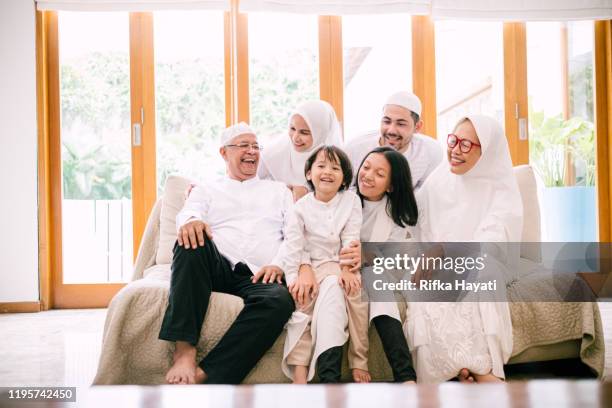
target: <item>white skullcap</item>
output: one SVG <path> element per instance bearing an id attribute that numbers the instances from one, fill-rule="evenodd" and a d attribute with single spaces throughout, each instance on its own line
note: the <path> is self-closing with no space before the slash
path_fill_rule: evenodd
<path id="1" fill-rule="evenodd" d="M 220 141 L 220 145 L 223 146 L 229 143 L 233 139 L 238 136 L 245 134 L 251 134 L 255 135 L 255 133 L 251 127 L 245 122 L 241 122 L 226 128 L 221 134 Z"/>
<path id="2" fill-rule="evenodd" d="M 386 101 L 385 105 L 397 105 L 405 108 L 421 116 L 422 106 L 420 99 L 414 94 L 410 92 L 404 91 L 393 93 Z"/>

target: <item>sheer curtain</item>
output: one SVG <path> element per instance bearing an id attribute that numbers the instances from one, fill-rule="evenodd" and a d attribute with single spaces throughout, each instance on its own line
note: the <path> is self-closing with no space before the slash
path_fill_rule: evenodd
<path id="1" fill-rule="evenodd" d="M 415 15 L 429 15 L 438 19 L 517 21 L 538 21 L 595 20 L 612 18 L 612 0 L 425 0 L 240 0 L 240 11 L 286 12 L 325 15 L 373 14 L 407 13 Z M 230 10 L 230 0 L 36 0 L 37 8 L 41 10 L 92 11 L 148 11 L 168 9 L 203 9 Z"/>
<path id="2" fill-rule="evenodd" d="M 431 0 L 431 15 L 435 18 L 442 18 L 468 20 L 524 21 L 547 21 L 586 20 L 607 19 L 612 18 L 612 0 L 525 0 L 521 1 L 513 0 Z"/>
<path id="3" fill-rule="evenodd" d="M 205 9 L 226 11 L 230 9 L 230 0 L 36 0 L 37 10 L 44 10 L 73 11 L 143 11 L 166 10 Z"/>
<path id="4" fill-rule="evenodd" d="M 240 0 L 240 10 L 244 12 L 257 11 L 291 12 L 296 13 L 307 13 L 323 15 L 375 14 L 379 13 L 383 13 L 387 14 L 394 13 L 429 14 L 432 0 Z"/>

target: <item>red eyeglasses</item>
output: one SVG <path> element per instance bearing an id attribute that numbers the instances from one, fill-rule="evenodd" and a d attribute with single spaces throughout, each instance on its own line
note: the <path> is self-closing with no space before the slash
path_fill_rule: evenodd
<path id="1" fill-rule="evenodd" d="M 448 134 L 447 140 L 447 144 L 449 148 L 453 149 L 458 143 L 462 153 L 466 153 L 470 152 L 473 146 L 481 147 L 481 145 L 477 143 L 471 141 L 467 139 L 461 139 L 457 135 L 450 133 L 452 134 Z"/>

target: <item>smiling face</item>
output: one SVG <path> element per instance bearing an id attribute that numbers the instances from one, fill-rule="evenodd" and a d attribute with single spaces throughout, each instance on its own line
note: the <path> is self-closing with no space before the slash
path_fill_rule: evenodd
<path id="1" fill-rule="evenodd" d="M 339 158 L 335 155 L 335 161 L 328 158 L 325 150 L 319 151 L 311 168 L 306 174 L 306 178 L 311 181 L 314 186 L 315 196 L 319 199 L 331 199 L 339 190 L 343 182 L 344 175 Z"/>
<path id="2" fill-rule="evenodd" d="M 481 155 L 481 147 L 474 145 L 468 153 L 465 153 L 460 150 L 460 143 L 457 143 L 453 148 L 447 147 L 447 158 L 449 162 L 451 172 L 458 175 L 462 175 L 466 173 L 474 167 L 478 161 Z M 468 140 L 475 144 L 481 144 L 471 120 L 464 120 L 455 129 L 454 133 L 458 138 Z"/>
<path id="3" fill-rule="evenodd" d="M 414 133 L 419 132 L 423 124 L 422 119 L 415 123 L 410 110 L 400 106 L 389 104 L 384 107 L 383 116 L 381 120 L 381 127 L 380 132 L 381 138 L 379 142 L 381 146 L 387 145 L 402 153 L 406 151 Z"/>
<path id="4" fill-rule="evenodd" d="M 220 148 L 220 152 L 226 163 L 227 172 L 229 177 L 239 181 L 243 181 L 252 178 L 256 175 L 258 163 L 260 158 L 260 152 L 250 147 L 244 148 L 233 146 L 224 146 Z M 226 144 L 237 145 L 247 143 L 251 145 L 257 143 L 257 137 L 253 134 L 242 134 L 232 139 Z"/>
<path id="5" fill-rule="evenodd" d="M 294 114 L 291 118 L 290 122 L 289 131 L 289 136 L 293 147 L 295 151 L 300 152 L 305 152 L 311 149 L 313 142 L 311 131 L 306 122 L 302 116 L 298 114 Z"/>
<path id="6" fill-rule="evenodd" d="M 378 201 L 382 199 L 385 193 L 389 190 L 391 182 L 391 168 L 389 163 L 383 154 L 379 153 L 370 153 L 365 159 L 358 173 L 358 183 L 359 191 L 366 200 L 373 201 Z"/>

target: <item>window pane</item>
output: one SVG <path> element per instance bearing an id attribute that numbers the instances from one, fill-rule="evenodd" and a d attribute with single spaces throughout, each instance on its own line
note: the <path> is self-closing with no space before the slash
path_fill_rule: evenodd
<path id="1" fill-rule="evenodd" d="M 595 136 L 593 122 L 593 22 L 562 22 L 527 23 L 529 120 L 529 133 L 530 162 L 541 180 L 540 202 L 542 219 L 543 241 L 597 241 L 595 177 Z"/>
<path id="2" fill-rule="evenodd" d="M 379 129 L 383 104 L 388 96 L 395 92 L 403 90 L 412 90 L 412 59 L 411 16 L 406 14 L 394 15 L 348 16 L 342 18 L 344 65 L 344 135 L 347 140 L 355 136 L 372 130 Z"/>
<path id="3" fill-rule="evenodd" d="M 496 118 L 503 127 L 504 123 L 503 41 L 503 28 L 502 23 L 469 22 L 461 21 L 440 21 L 435 24 L 437 109 L 438 113 L 437 132 L 439 137 L 451 132 L 458 119 L 465 114 L 485 114 Z"/>
<path id="4" fill-rule="evenodd" d="M 319 98 L 318 23 L 317 16 L 281 14 L 251 13 L 249 17 L 249 39 L 250 113 L 251 123 L 257 133 L 265 139 L 286 132 L 289 116 L 292 110 L 304 101 Z"/>
<path id="5" fill-rule="evenodd" d="M 218 152 L 218 140 L 225 123 L 223 12 L 195 11 L 182 12 L 164 11 L 154 13 L 155 75 L 156 95 L 157 171 L 158 187 L 160 193 L 169 174 L 177 173 L 197 181 L 210 176 L 224 173 L 225 169 L 224 163 Z"/>
<path id="6" fill-rule="evenodd" d="M 62 205 L 63 283 L 94 283 L 127 281 L 131 278 L 132 264 L 132 232 L 129 51 L 128 13 L 100 13 L 61 12 L 58 17 L 59 33 L 62 169 L 63 197 Z"/>

